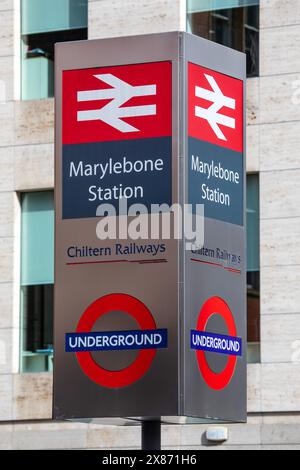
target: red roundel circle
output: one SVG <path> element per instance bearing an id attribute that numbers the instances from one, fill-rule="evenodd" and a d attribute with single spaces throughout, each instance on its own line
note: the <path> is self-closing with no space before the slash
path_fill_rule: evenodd
<path id="1" fill-rule="evenodd" d="M 126 313 L 136 320 L 142 330 L 156 329 L 156 324 L 152 315 L 148 308 L 139 300 L 127 294 L 110 294 L 98 299 L 89 306 L 83 314 L 77 326 L 76 333 L 87 333 L 91 331 L 96 321 L 103 316 L 114 311 L 122 311 Z M 90 352 L 76 352 L 77 359 L 82 370 L 92 381 L 104 387 L 115 389 L 129 386 L 138 380 L 147 372 L 151 365 L 156 353 L 155 349 L 149 349 L 145 350 L 140 350 L 136 359 L 130 366 L 118 371 L 110 371 L 103 368 L 94 360 Z"/>
<path id="2" fill-rule="evenodd" d="M 209 366 L 206 359 L 205 352 L 197 349 L 196 354 L 197 360 L 200 371 L 207 385 L 212 389 L 218 391 L 222 390 L 228 386 L 233 376 L 237 361 L 237 356 L 229 356 L 225 369 L 220 373 L 213 372 Z M 205 302 L 199 314 L 197 326 L 196 330 L 205 332 L 208 321 L 214 315 L 220 315 L 224 320 L 227 326 L 229 335 L 233 337 L 237 337 L 237 333 L 233 315 L 229 307 L 225 301 L 219 297 L 212 297 Z"/>

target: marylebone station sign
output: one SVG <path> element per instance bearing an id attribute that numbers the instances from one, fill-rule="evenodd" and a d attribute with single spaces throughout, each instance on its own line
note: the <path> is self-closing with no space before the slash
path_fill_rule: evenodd
<path id="1" fill-rule="evenodd" d="M 162 34 L 60 44 L 56 46 L 56 80 L 55 208 L 56 214 L 54 406 L 54 419 L 65 420 L 123 417 L 128 418 L 163 417 L 167 420 L 185 416 L 241 422 L 246 421 L 246 352 L 245 201 L 245 55 L 186 33 L 173 32 Z"/>

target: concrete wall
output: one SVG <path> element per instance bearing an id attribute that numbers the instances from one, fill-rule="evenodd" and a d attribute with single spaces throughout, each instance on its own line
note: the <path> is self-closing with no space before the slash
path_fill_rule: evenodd
<path id="1" fill-rule="evenodd" d="M 185 0 L 89 0 L 89 38 L 93 39 L 106 37 L 125 36 L 139 34 L 155 33 L 181 30 L 185 30 L 185 22 L 186 4 Z"/>
<path id="2" fill-rule="evenodd" d="M 299 301 L 300 263 L 298 238 L 300 233 L 300 192 L 299 188 L 300 168 L 300 50 L 299 42 L 300 28 L 300 4 L 297 0 L 281 1 L 261 0 L 260 70 L 259 89 L 260 114 L 259 123 L 260 146 L 261 218 L 261 285 L 262 289 L 261 312 L 261 331 L 262 391 L 267 390 L 267 400 L 263 400 L 262 411 L 299 411 L 300 405 L 300 305 Z"/>
<path id="3" fill-rule="evenodd" d="M 106 426 L 64 423 L 48 423 L 24 423 L 4 424 L 0 426 L 0 449 L 16 449 L 20 450 L 27 449 L 100 449 L 107 450 L 140 449 L 141 433 L 139 426 Z M 162 426 L 162 448 L 170 450 L 188 449 L 195 450 L 271 450 L 300 449 L 300 416 L 257 415 L 250 417 L 247 426 L 238 424 L 228 426 L 229 436 L 227 441 L 221 445 L 212 445 L 207 442 L 205 435 L 208 426 L 198 425 L 192 425 Z"/>
<path id="4" fill-rule="evenodd" d="M 260 49 L 261 77 L 247 80 L 247 171 L 260 172 L 261 194 L 261 327 L 262 331 L 261 364 L 250 364 L 248 370 L 248 401 L 249 425 L 230 426 L 230 440 L 220 448 L 285 446 L 297 448 L 300 444 L 300 253 L 298 240 L 300 233 L 300 192 L 298 183 L 300 179 L 300 2 L 296 0 L 261 0 L 261 40 Z M 20 210 L 17 191 L 53 188 L 53 100 L 19 102 L 20 78 L 19 0 L 1 0 L 0 5 L 0 423 L 0 448 L 118 448 L 138 446 L 140 428 L 107 427 L 72 424 L 50 423 L 52 383 L 51 374 L 19 375 L 19 274 Z M 184 29 L 185 21 L 185 0 L 89 0 L 89 38 L 96 38 Z M 206 426 L 166 426 L 163 432 L 163 445 L 168 447 L 197 448 L 205 443 L 202 436 Z"/>

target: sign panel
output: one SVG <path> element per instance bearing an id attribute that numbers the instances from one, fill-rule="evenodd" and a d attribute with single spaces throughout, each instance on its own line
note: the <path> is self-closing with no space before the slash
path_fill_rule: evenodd
<path id="1" fill-rule="evenodd" d="M 243 152 L 243 80 L 237 79 L 232 77 L 198 65 L 190 62 L 188 64 L 188 100 L 189 112 L 188 135 L 197 139 L 241 153 Z"/>
<path id="2" fill-rule="evenodd" d="M 178 355 L 177 316 L 177 241 L 158 239 L 151 240 L 114 237 L 103 240 L 98 238 L 97 225 L 104 217 L 96 217 L 98 207 L 110 204 L 119 220 L 119 202 L 125 199 L 129 207 L 140 202 L 148 209 L 154 204 L 172 204 L 177 192 L 176 168 L 172 163 L 172 151 L 175 163 L 177 151 L 174 144 L 172 115 L 173 101 L 177 85 L 172 83 L 172 76 L 178 69 L 177 57 L 172 47 L 161 49 L 162 39 L 157 37 L 151 54 L 145 50 L 149 44 L 149 37 L 132 45 L 132 39 L 125 39 L 58 45 L 56 57 L 56 124 L 56 247 L 54 416 L 59 419 L 71 419 L 129 416 L 159 416 L 162 408 L 167 415 L 176 415 L 178 410 L 178 369 L 176 359 Z M 166 299 L 166 292 L 173 294 Z"/>
<path id="3" fill-rule="evenodd" d="M 244 187 L 243 174 L 243 81 L 216 72 L 191 63 L 188 63 L 188 106 L 189 110 L 188 123 L 189 169 L 189 203 L 194 204 L 205 203 L 205 217 L 243 226 L 244 209 L 243 198 Z"/>
<path id="4" fill-rule="evenodd" d="M 199 204 L 204 204 L 205 227 L 204 246 L 186 252 L 185 289 L 185 335 L 190 347 L 185 356 L 185 379 L 186 383 L 185 414 L 237 421 L 246 419 L 246 355 L 247 351 L 246 330 L 245 215 L 244 100 L 244 86 L 245 78 L 242 65 L 236 68 L 232 58 L 232 70 L 223 70 L 221 51 L 215 50 L 215 64 L 211 67 L 203 63 L 191 40 L 188 47 L 186 68 L 187 94 L 188 134 L 186 138 L 187 158 L 186 162 L 187 198 L 193 209 Z"/>
<path id="5" fill-rule="evenodd" d="M 244 145 L 245 59 L 242 54 L 185 33 L 175 33 L 60 44 L 56 45 L 56 157 L 55 184 L 56 220 L 55 307 L 54 419 L 89 419 L 107 417 L 163 417 L 166 421 L 184 416 L 243 421 L 246 415 L 246 389 L 245 183 Z M 152 216 L 168 212 L 166 207 L 176 204 L 182 209 L 197 213 L 197 205 L 205 205 L 204 246 L 186 244 L 186 238 L 149 230 L 145 236 L 142 228 L 137 236 L 119 231 L 124 215 L 120 202 L 130 207 L 142 204 L 143 223 L 152 228 Z M 99 225 L 107 228 L 107 238 L 99 236 Z M 184 235 L 185 218 L 178 223 Z M 132 213 L 127 222 L 135 222 Z"/>
<path id="6" fill-rule="evenodd" d="M 163 62 L 63 71 L 63 109 L 63 127 L 62 131 L 63 151 L 63 219 L 95 217 L 98 205 L 102 203 L 111 203 L 118 212 L 120 198 L 126 198 L 129 204 L 141 203 L 150 208 L 152 204 L 172 203 L 171 178 L 172 132 L 171 108 L 172 92 L 171 61 Z"/>

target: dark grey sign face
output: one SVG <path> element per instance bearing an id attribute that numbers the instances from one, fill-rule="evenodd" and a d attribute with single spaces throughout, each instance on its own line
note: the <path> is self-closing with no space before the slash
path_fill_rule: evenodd
<path id="1" fill-rule="evenodd" d="M 174 417 L 187 416 L 237 421 L 244 421 L 246 414 L 246 339 L 245 228 L 244 101 L 245 61 L 243 55 L 188 34 L 175 32 L 156 35 L 59 44 L 56 51 L 56 142 L 55 189 L 56 211 L 54 410 L 54 419 L 87 419 L 107 417 Z M 138 240 L 126 239 L 100 240 L 95 232 L 100 219 L 95 213 L 99 204 L 108 203 L 114 207 L 119 221 L 118 204 L 121 193 L 129 204 L 142 203 L 147 207 L 156 203 L 205 204 L 205 236 L 203 248 L 186 252 L 184 241 L 156 239 Z"/>
<path id="2" fill-rule="evenodd" d="M 178 53 L 177 34 L 160 36 L 93 41 L 57 45 L 56 57 L 56 232 L 54 418 L 69 419 L 174 415 L 178 415 L 178 242 L 173 240 L 148 240 L 116 239 L 103 241 L 97 238 L 96 229 L 101 218 L 95 216 L 99 204 L 112 204 L 118 214 L 118 203 L 121 195 L 126 198 L 129 206 L 135 203 L 143 203 L 148 209 L 151 204 L 171 204 L 178 201 L 177 169 L 178 141 L 176 125 L 178 113 Z"/>
<path id="3" fill-rule="evenodd" d="M 239 62 L 211 44 L 202 55 L 200 46 L 191 38 L 186 37 L 185 87 L 187 95 L 186 111 L 187 115 L 185 165 L 186 199 L 194 208 L 196 204 L 204 204 L 204 246 L 185 252 L 184 294 L 184 318 L 184 415 L 232 421 L 246 421 L 246 367 L 247 347 L 246 324 L 245 197 L 245 134 L 244 130 L 245 74 L 244 58 L 239 55 Z M 211 48 L 210 59 L 205 60 Z"/>
<path id="4" fill-rule="evenodd" d="M 190 252 L 186 258 L 186 305 L 185 328 L 185 342 L 187 346 L 185 352 L 185 392 L 184 407 L 186 416 L 195 416 L 232 421 L 242 421 L 246 419 L 246 366 L 247 344 L 245 326 L 245 294 L 243 229 L 237 227 L 236 231 L 232 231 L 232 227 L 223 227 L 222 223 L 211 220 L 206 220 L 205 235 L 206 243 L 201 252 Z M 198 337 L 191 338 L 191 334 L 194 330 L 207 333 L 205 337 L 199 335 L 204 342 L 203 350 L 198 350 L 190 343 Z M 233 341 L 233 350 L 229 353 L 234 353 L 235 341 L 238 337 L 240 344 L 237 355 L 224 354 L 229 351 L 227 341 Z M 226 340 L 225 349 L 219 348 L 218 340 Z M 217 344 L 205 342 L 211 335 Z M 232 262 L 233 257 L 241 261 Z"/>

